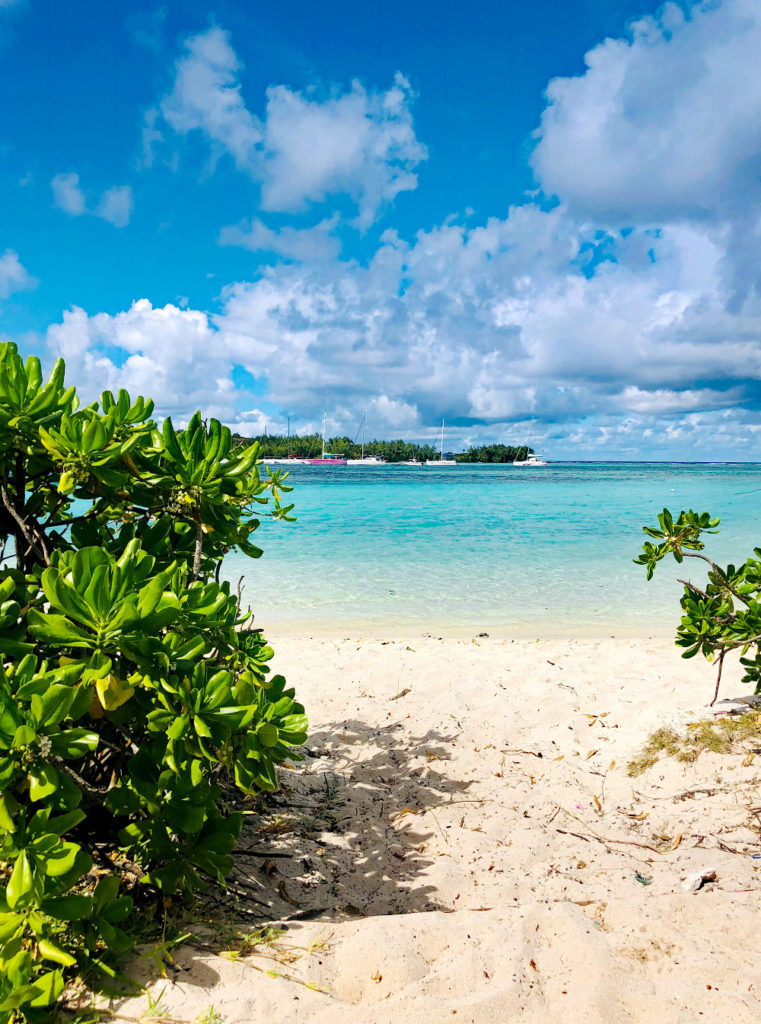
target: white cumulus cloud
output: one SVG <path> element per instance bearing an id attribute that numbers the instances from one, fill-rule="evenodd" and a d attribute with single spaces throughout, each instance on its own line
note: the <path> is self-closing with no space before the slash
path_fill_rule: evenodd
<path id="1" fill-rule="evenodd" d="M 214 27 L 185 40 L 185 52 L 177 61 L 172 89 L 146 116 L 144 128 L 144 163 L 151 165 L 157 147 L 165 140 L 158 118 L 177 135 L 199 132 L 208 139 L 214 159 L 227 152 L 240 170 L 247 172 L 261 187 L 262 209 L 275 212 L 301 211 L 334 195 L 347 195 L 357 204 L 357 225 L 365 229 L 400 192 L 417 188 L 416 166 L 428 156 L 425 147 L 416 139 L 411 111 L 414 94 L 408 81 L 399 73 L 386 91 L 369 90 L 356 80 L 346 92 L 335 89 L 325 95 L 313 90 L 306 94 L 277 84 L 267 90 L 266 108 L 261 119 L 248 109 L 239 79 L 242 66 L 224 30 Z"/>
<path id="2" fill-rule="evenodd" d="M 78 216 L 85 213 L 86 205 L 85 197 L 79 183 L 79 175 L 75 173 L 56 174 L 51 181 L 55 205 L 65 212 L 73 216 Z"/>
<path id="3" fill-rule="evenodd" d="M 118 186 L 106 190 L 102 195 L 95 211 L 96 215 L 117 227 L 124 227 L 129 223 L 133 206 L 132 192 L 130 186 Z"/>
<path id="4" fill-rule="evenodd" d="M 258 121 L 246 108 L 238 78 L 241 65 L 229 42 L 228 34 L 215 26 L 205 32 L 185 39 L 186 53 L 176 61 L 176 74 L 172 91 L 161 101 L 160 110 L 168 125 L 181 135 L 200 129 L 216 146 L 232 155 L 238 167 L 251 170 L 255 156 L 255 149 L 261 139 L 261 129 Z"/>
<path id="5" fill-rule="evenodd" d="M 552 79 L 547 90 L 548 101 L 531 162 L 543 189 L 584 214 L 623 224 L 670 221 L 683 217 L 723 218 L 727 208 L 761 199 L 761 160 L 759 152 L 761 113 L 761 75 L 754 72 L 761 50 L 761 8 L 755 0 L 710 1 L 689 5 L 686 13 L 675 3 L 666 3 L 655 16 L 632 23 L 626 39 L 607 39 L 586 54 L 587 71 L 579 77 Z"/>
<path id="6" fill-rule="evenodd" d="M 0 256 L 0 299 L 4 299 L 17 292 L 34 289 L 37 285 L 37 280 L 27 272 L 21 263 L 18 255 L 14 250 L 6 249 Z"/>
<path id="7" fill-rule="evenodd" d="M 222 246 L 239 246 L 255 252 L 271 252 L 288 259 L 307 261 L 322 259 L 333 259 L 339 255 L 341 247 L 339 241 L 333 233 L 339 220 L 334 216 L 310 228 L 297 228 L 286 226 L 277 231 L 268 227 L 258 218 L 235 225 L 222 228 L 218 241 Z"/>
<path id="8" fill-rule="evenodd" d="M 61 323 L 53 325 L 47 331 L 47 346 L 52 355 L 65 357 L 70 380 L 80 384 L 87 400 L 98 396 L 87 392 L 87 382 L 97 382 L 98 391 L 123 387 L 133 393 L 153 397 L 164 415 L 170 414 L 182 420 L 200 406 L 211 415 L 229 415 L 233 386 L 228 374 L 231 368 L 218 333 L 211 327 L 207 315 L 197 310 L 185 310 L 170 304 L 156 308 L 145 298 L 133 303 L 129 310 L 113 315 L 101 313 L 89 317 L 83 309 L 75 308 L 65 313 Z"/>
<path id="9" fill-rule="evenodd" d="M 72 216 L 91 214 L 110 223 L 116 227 L 125 227 L 129 222 L 133 207 L 132 189 L 128 186 L 117 186 L 104 190 L 99 199 L 88 205 L 87 197 L 80 184 L 80 178 L 76 172 L 56 174 L 51 181 L 55 206 Z"/>
<path id="10" fill-rule="evenodd" d="M 391 88 L 385 92 L 368 93 L 359 82 L 354 82 L 350 91 L 319 101 L 282 86 L 269 88 L 264 141 L 265 155 L 262 191 L 263 208 L 275 211 L 301 210 L 310 202 L 319 202 L 336 193 L 348 194 L 358 204 L 358 225 L 364 229 L 374 221 L 379 210 L 402 192 L 417 188 L 416 166 L 427 157 L 427 150 L 415 137 L 410 107 L 413 96 L 409 82 L 398 73 Z"/>

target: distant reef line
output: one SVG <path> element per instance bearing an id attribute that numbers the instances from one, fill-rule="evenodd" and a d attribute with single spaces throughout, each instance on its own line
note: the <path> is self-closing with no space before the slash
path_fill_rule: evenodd
<path id="1" fill-rule="evenodd" d="M 421 445 L 402 440 L 376 440 L 365 442 L 364 446 L 347 436 L 337 436 L 325 440 L 325 450 L 345 458 L 358 459 L 363 455 L 379 457 L 389 463 L 408 461 L 422 461 L 439 459 L 440 450 L 429 444 Z M 247 446 L 259 442 L 263 458 L 318 458 L 322 451 L 322 438 L 320 434 L 296 435 L 283 435 L 263 434 L 252 437 L 246 437 L 237 433 L 232 436 L 239 446 Z M 452 458 L 461 463 L 506 463 L 525 460 L 528 453 L 534 452 L 531 447 L 496 444 L 473 446 L 460 453 L 444 452 L 445 457 Z"/>

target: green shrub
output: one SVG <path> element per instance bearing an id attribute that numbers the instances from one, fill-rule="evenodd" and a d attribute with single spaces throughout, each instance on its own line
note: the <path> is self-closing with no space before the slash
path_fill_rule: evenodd
<path id="1" fill-rule="evenodd" d="M 292 748 L 306 739 L 305 712 L 281 676 L 269 677 L 270 648 L 220 574 L 223 556 L 234 549 L 256 558 L 262 553 L 252 542 L 262 504 L 273 501 L 269 515 L 287 520 L 291 507 L 280 503 L 287 488 L 278 473 L 259 477 L 257 446 L 235 451 L 229 429 L 196 413 L 182 432 L 166 419 L 160 432 L 150 418 L 153 402 L 104 392 L 99 403 L 80 408 L 74 388 L 65 388 L 62 360 L 44 383 L 38 359 L 22 361 L 12 343 L 0 344 L 0 904 L 0 1022 L 45 1020 L 69 976 L 94 967 L 113 975 L 105 954 L 132 945 L 125 922 L 133 907 L 119 876 L 137 864 L 142 882 L 163 894 L 194 891 L 207 876 L 223 882 L 242 820 L 225 799 L 233 786 L 245 795 L 277 788 L 275 765 L 296 756 Z"/>
<path id="2" fill-rule="evenodd" d="M 716 534 L 720 520 L 705 512 L 681 511 L 675 521 L 669 510 L 665 509 L 658 517 L 658 527 L 643 527 L 645 533 L 659 543 L 645 542 L 642 554 L 633 561 L 646 566 L 648 580 L 652 578 L 657 563 L 671 553 L 679 564 L 686 558 L 702 560 L 708 567 L 706 585 L 702 588 L 687 580 L 678 580 L 685 586 L 681 602 L 683 614 L 677 632 L 676 645 L 684 648 L 683 657 L 690 658 L 701 652 L 710 662 L 717 662 L 717 678 L 712 704 L 717 700 L 724 659 L 729 652 L 738 650 L 745 672 L 742 681 L 754 684 L 756 693 L 761 690 L 761 548 L 755 548 L 752 556 L 739 566 L 729 565 L 724 569 L 702 553 L 705 546 L 701 538 L 703 534 Z"/>

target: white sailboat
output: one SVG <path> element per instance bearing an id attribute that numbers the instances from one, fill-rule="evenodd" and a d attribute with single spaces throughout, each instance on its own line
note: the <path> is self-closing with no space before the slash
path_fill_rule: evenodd
<path id="1" fill-rule="evenodd" d="M 381 457 L 373 456 L 365 456 L 364 450 L 365 448 L 365 432 L 366 416 L 364 413 L 361 425 L 362 435 L 361 458 L 355 459 L 350 458 L 346 460 L 346 465 L 362 466 L 385 465 L 387 461 Z"/>
<path id="2" fill-rule="evenodd" d="M 547 465 L 547 462 L 543 459 L 541 454 L 528 451 L 533 431 L 534 419 L 532 418 L 528 439 L 526 444 L 527 454 L 525 460 L 514 460 L 512 465 L 518 467 L 542 467 Z"/>
<path id="3" fill-rule="evenodd" d="M 444 420 L 442 420 L 440 450 L 440 460 L 426 460 L 425 465 L 428 466 L 447 467 L 458 466 L 457 462 L 453 459 L 444 459 Z"/>
<path id="4" fill-rule="evenodd" d="M 311 458 L 307 460 L 308 464 L 325 466 L 330 465 L 346 465 L 347 460 L 341 454 L 327 452 L 325 449 L 326 431 L 327 415 L 324 411 L 322 430 L 322 453 L 320 458 Z"/>

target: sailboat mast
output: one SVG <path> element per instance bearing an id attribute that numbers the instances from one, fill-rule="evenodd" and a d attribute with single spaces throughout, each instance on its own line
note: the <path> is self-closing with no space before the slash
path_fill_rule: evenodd
<path id="1" fill-rule="evenodd" d="M 325 444 L 326 422 L 326 412 L 324 412 L 323 420 L 322 437 L 322 460 L 325 456 Z"/>
<path id="2" fill-rule="evenodd" d="M 366 414 L 363 414 L 362 427 L 362 440 L 361 457 L 364 461 L 365 453 L 365 428 Z"/>
<path id="3" fill-rule="evenodd" d="M 440 456 L 442 462 L 443 460 L 443 455 L 444 433 L 444 419 L 442 419 L 441 437 L 440 450 Z"/>

